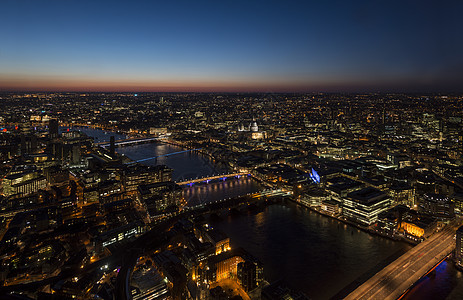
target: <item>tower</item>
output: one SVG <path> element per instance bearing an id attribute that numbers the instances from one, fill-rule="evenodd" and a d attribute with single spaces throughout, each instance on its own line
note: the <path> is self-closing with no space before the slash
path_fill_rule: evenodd
<path id="1" fill-rule="evenodd" d="M 385 109 L 385 105 L 383 106 L 382 119 L 382 124 L 385 125 L 385 116 L 386 114 Z"/>
<path id="2" fill-rule="evenodd" d="M 73 144 L 72 147 L 71 160 L 73 164 L 79 164 L 80 162 L 81 157 L 80 152 L 81 149 L 80 144 L 76 143 L 78 144 Z"/>
<path id="3" fill-rule="evenodd" d="M 58 132 L 59 127 L 57 119 L 50 119 L 49 122 L 49 136 L 51 139 L 58 138 L 59 133 Z"/>
<path id="4" fill-rule="evenodd" d="M 115 138 L 112 134 L 112 136 L 110 136 L 110 155 L 113 160 L 115 157 Z"/>

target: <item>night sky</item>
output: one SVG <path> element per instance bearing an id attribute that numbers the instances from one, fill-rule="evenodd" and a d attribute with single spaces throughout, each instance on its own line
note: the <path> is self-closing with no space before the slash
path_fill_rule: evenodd
<path id="1" fill-rule="evenodd" d="M 258 91 L 269 92 L 292 91 L 443 91 L 450 92 L 463 90 L 463 1 L 241 1 L 237 0 L 191 1 L 48 1 L 1 0 L 0 6 L 0 90 L 9 91 L 179 91 Z"/>

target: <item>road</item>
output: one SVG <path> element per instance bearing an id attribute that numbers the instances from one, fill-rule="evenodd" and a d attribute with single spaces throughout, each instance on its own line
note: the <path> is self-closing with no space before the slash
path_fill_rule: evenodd
<path id="1" fill-rule="evenodd" d="M 345 299 L 397 299 L 423 276 L 429 272 L 438 263 L 452 252 L 455 247 L 455 243 L 454 236 L 460 222 L 454 221 L 439 232 L 434 234 L 428 239 L 413 248 L 376 274 L 346 297 Z"/>

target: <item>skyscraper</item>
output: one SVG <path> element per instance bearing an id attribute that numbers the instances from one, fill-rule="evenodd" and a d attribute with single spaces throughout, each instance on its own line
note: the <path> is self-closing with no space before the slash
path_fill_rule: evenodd
<path id="1" fill-rule="evenodd" d="M 110 155 L 113 160 L 115 157 L 115 138 L 114 136 L 110 136 Z"/>
<path id="2" fill-rule="evenodd" d="M 59 135 L 58 130 L 59 126 L 58 121 L 57 119 L 50 119 L 49 122 L 49 137 L 52 139 L 57 138 Z"/>

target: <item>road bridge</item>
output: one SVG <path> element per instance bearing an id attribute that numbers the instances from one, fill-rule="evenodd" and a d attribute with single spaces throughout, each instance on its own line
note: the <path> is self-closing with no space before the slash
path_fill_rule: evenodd
<path id="1" fill-rule="evenodd" d="M 387 299 L 394 300 L 399 298 L 419 280 L 450 254 L 455 249 L 455 242 L 454 238 L 456 230 L 459 226 L 461 222 L 457 221 L 453 221 L 441 231 L 432 235 L 431 237 L 413 248 L 376 274 L 347 296 L 345 299 Z"/>
<path id="2" fill-rule="evenodd" d="M 223 181 L 224 181 L 229 178 L 239 178 L 243 176 L 250 176 L 252 175 L 246 172 L 237 172 L 235 173 L 226 174 L 214 175 L 205 177 L 186 180 L 182 180 L 175 182 L 179 185 L 188 185 L 192 186 L 195 183 L 201 183 L 199 182 L 209 183 L 210 181 L 219 179 Z"/>

